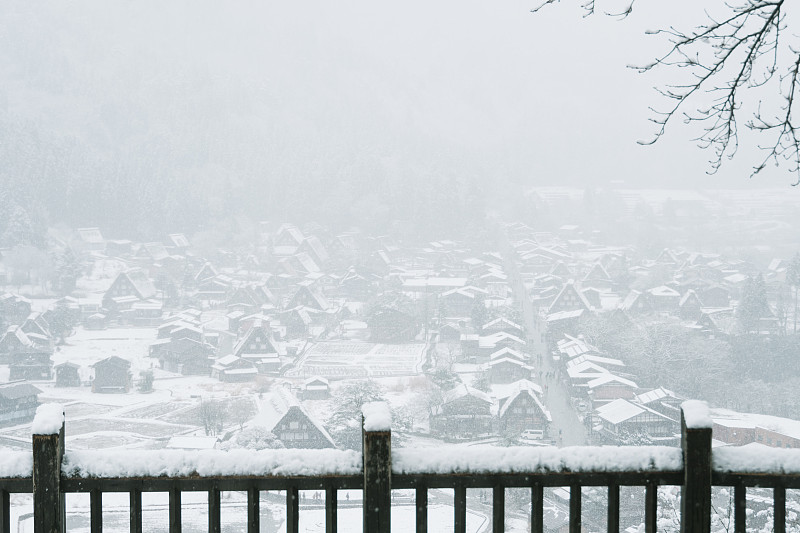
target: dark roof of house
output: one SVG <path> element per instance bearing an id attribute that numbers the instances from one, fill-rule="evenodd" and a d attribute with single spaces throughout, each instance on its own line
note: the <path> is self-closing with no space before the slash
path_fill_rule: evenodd
<path id="1" fill-rule="evenodd" d="M 130 361 L 121 358 L 116 356 L 112 356 L 105 359 L 99 361 L 90 366 L 94 368 L 110 365 L 123 366 L 129 368 L 131 365 Z"/>
<path id="2" fill-rule="evenodd" d="M 26 383 L 19 383 L 21 384 L 9 385 L 0 387 L 0 397 L 10 400 L 14 400 L 25 397 L 35 396 L 42 392 L 41 390 L 34 386 Z"/>

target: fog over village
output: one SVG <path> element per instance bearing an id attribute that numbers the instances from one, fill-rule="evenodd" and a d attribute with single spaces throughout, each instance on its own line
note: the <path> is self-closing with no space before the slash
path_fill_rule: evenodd
<path id="1" fill-rule="evenodd" d="M 472 532 L 682 531 L 687 497 L 691 430 L 709 430 L 710 531 L 800 531 L 800 315 L 800 196 L 793 159 L 791 99 L 784 125 L 762 118 L 772 103 L 731 102 L 730 113 L 754 112 L 755 119 L 732 123 L 711 97 L 693 105 L 725 120 L 695 130 L 697 119 L 674 119 L 661 136 L 656 87 L 671 83 L 670 72 L 626 69 L 664 54 L 671 41 L 643 31 L 682 23 L 684 32 L 703 23 L 703 8 L 683 0 L 672 7 L 639 4 L 623 21 L 569 2 L 533 12 L 539 3 L 415 2 L 390 7 L 357 0 L 340 2 L 28 2 L 0 1 L 0 533 L 38 531 L 36 438 L 52 435 L 57 441 L 67 531 L 381 531 L 368 520 L 370 432 L 385 434 L 391 487 L 387 494 L 392 531 Z M 762 134 L 780 133 L 764 168 Z M 558 472 L 560 483 L 534 476 Z M 780 481 L 746 478 L 757 471 Z M 779 83 L 798 85 L 798 72 Z"/>

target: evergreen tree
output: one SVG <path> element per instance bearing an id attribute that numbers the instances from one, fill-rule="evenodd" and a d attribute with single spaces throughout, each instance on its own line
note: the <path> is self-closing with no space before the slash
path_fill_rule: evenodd
<path id="1" fill-rule="evenodd" d="M 798 301 L 798 289 L 800 286 L 800 252 L 796 252 L 788 267 L 787 274 L 787 283 L 793 287 L 794 302 L 793 323 L 793 332 L 797 334 L 797 323 Z"/>
<path id="2" fill-rule="evenodd" d="M 474 378 L 472 382 L 472 387 L 483 392 L 491 393 L 491 383 L 489 377 L 488 372 L 484 371 L 477 374 Z"/>
<path id="3" fill-rule="evenodd" d="M 75 289 L 77 281 L 81 275 L 81 264 L 71 248 L 67 247 L 61 253 L 56 255 L 54 262 L 55 266 L 55 274 L 53 282 L 54 288 L 62 295 L 68 295 Z"/>
<path id="4" fill-rule="evenodd" d="M 477 294 L 474 299 L 471 311 L 472 326 L 476 328 L 482 327 L 487 322 L 487 311 L 485 303 L 485 297 L 481 294 Z"/>
<path id="5" fill-rule="evenodd" d="M 741 328 L 743 332 L 748 332 L 759 331 L 759 325 L 760 319 L 772 315 L 767 300 L 766 287 L 763 275 L 760 274 L 754 278 L 750 275 L 746 281 L 741 300 L 737 309 L 737 317 Z"/>
<path id="6" fill-rule="evenodd" d="M 32 245 L 40 241 L 36 237 L 34 227 L 26 210 L 18 205 L 14 205 L 11 210 L 6 228 L 2 236 L 2 241 L 5 246 L 11 247 L 28 245 Z"/>

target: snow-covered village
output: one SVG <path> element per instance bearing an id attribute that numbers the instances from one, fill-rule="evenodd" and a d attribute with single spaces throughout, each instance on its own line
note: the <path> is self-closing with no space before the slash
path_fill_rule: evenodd
<path id="1" fill-rule="evenodd" d="M 259 223 L 253 240 L 206 253 L 186 234 L 170 234 L 153 243 L 106 238 L 99 227 L 49 233 L 51 267 L 23 266 L 20 257 L 33 252 L 20 244 L 3 252 L 2 336 L 0 340 L 0 445 L 10 452 L 31 449 L 31 424 L 39 405 L 63 405 L 66 449 L 124 459 L 142 451 L 186 452 L 295 449 L 361 451 L 361 408 L 370 402 L 387 402 L 391 411 L 392 446 L 399 450 L 449 448 L 465 458 L 488 447 L 539 450 L 580 446 L 681 446 L 681 404 L 696 397 L 709 403 L 714 447 L 800 449 L 800 426 L 790 389 L 797 385 L 795 315 L 800 255 L 790 255 L 792 235 L 783 229 L 793 212 L 758 208 L 758 203 L 736 194 L 714 202 L 696 194 L 679 201 L 633 191 L 617 195 L 631 220 L 692 226 L 699 211 L 746 212 L 763 229 L 738 236 L 738 246 L 724 253 L 651 243 L 623 244 L 577 224 L 561 224 L 546 232 L 522 222 L 494 221 L 481 240 L 442 240 L 418 243 L 356 231 L 334 234 L 320 224 Z M 559 489 L 544 493 L 543 526 L 547 532 L 569 530 L 569 490 Z M 491 531 L 491 490 L 472 489 L 467 496 L 465 531 Z M 564 211 L 586 205 L 586 190 L 545 188 L 530 193 L 532 203 Z M 619 525 L 635 531 L 644 519 L 644 491 L 624 486 Z M 300 501 L 303 531 L 325 530 L 323 494 L 305 490 Z M 507 489 L 506 531 L 528 531 L 530 498 Z M 588 531 L 605 529 L 605 493 L 586 488 L 583 522 Z M 453 490 L 431 490 L 428 519 L 438 532 L 453 514 Z M 269 492 L 259 511 L 266 531 L 286 531 L 283 497 Z M 392 517 L 399 530 L 412 530 L 415 518 L 413 491 L 396 490 Z M 104 497 L 104 527 L 126 529 L 129 510 L 127 495 Z M 69 494 L 68 529 L 89 531 L 90 502 L 87 495 Z M 338 495 L 341 530 L 357 523 L 362 504 L 360 491 L 341 490 Z M 205 494 L 184 498 L 184 528 L 206 530 Z M 222 505 L 231 518 L 224 531 L 244 528 L 246 496 L 226 492 Z M 168 504 L 154 493 L 141 518 L 148 531 L 168 522 Z M 20 532 L 32 522 L 31 498 L 14 494 L 10 517 Z M 659 520 L 674 520 L 668 492 L 659 495 Z M 749 505 L 766 520 L 765 489 Z M 764 354 L 749 364 L 738 353 L 739 345 Z M 730 254 L 750 246 L 752 261 Z M 800 500 L 789 494 L 786 505 L 800 506 Z"/>
<path id="2" fill-rule="evenodd" d="M 784 0 L 540 0 L 505 2 L 411 0 L 393 5 L 360 0 L 281 2 L 273 0 L 105 0 L 0 0 L 0 533 L 393 533 L 800 533 L 800 111 L 800 23 Z"/>

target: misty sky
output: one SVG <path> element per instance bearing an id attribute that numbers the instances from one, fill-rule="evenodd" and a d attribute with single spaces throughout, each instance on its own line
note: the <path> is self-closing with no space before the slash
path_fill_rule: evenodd
<path id="1" fill-rule="evenodd" d="M 215 146 L 242 143 L 264 148 L 265 158 L 281 159 L 282 150 L 299 151 L 333 176 L 348 164 L 348 152 L 376 151 L 391 168 L 393 159 L 416 158 L 420 153 L 443 152 L 522 184 L 541 185 L 559 183 L 600 186 L 619 179 L 631 186 L 737 187 L 750 185 L 749 170 L 757 156 L 745 149 L 715 177 L 706 176 L 709 153 L 697 150 L 677 122 L 655 147 L 640 147 L 635 141 L 651 136 L 647 106 L 659 103 L 650 86 L 665 79 L 664 74 L 640 75 L 625 66 L 647 62 L 665 47 L 665 41 L 643 35 L 644 30 L 669 21 L 686 28 L 703 19 L 697 5 L 682 0 L 659 8 L 641 0 L 633 16 L 622 23 L 601 15 L 584 19 L 576 2 L 565 2 L 537 14 L 530 13 L 534 1 L 412 1 L 390 4 L 359 0 L 307 2 L 87 2 L 5 3 L 1 61 L 8 81 L 0 99 L 10 116 L 80 136 L 113 153 L 133 137 L 157 133 L 178 138 L 190 131 L 197 144 L 186 151 L 213 151 Z M 784 186 L 793 179 L 788 173 L 771 171 L 753 180 L 760 186 Z M 150 142 L 158 149 L 158 134 Z"/>

